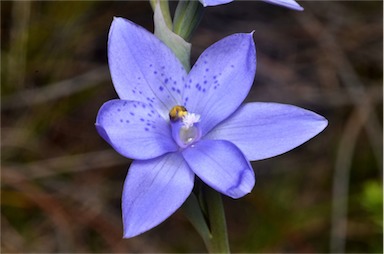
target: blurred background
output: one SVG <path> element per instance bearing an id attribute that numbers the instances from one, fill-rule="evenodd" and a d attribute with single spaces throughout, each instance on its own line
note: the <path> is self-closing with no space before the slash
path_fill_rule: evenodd
<path id="1" fill-rule="evenodd" d="M 253 88 L 248 97 L 247 101 L 269 101 L 292 104 L 312 110 L 326 117 L 330 123 L 323 133 L 289 153 L 273 158 L 252 163 L 257 177 L 257 183 L 252 193 L 239 200 L 224 198 L 231 251 L 265 253 L 271 252 L 322 253 L 332 252 L 383 253 L 382 193 L 383 51 L 383 3 L 379 1 L 310 1 L 300 2 L 306 11 L 298 12 L 258 1 L 236 1 L 226 5 L 207 8 L 201 24 L 192 40 L 192 62 L 208 46 L 229 34 L 255 30 L 254 37 L 257 48 L 258 68 Z M 99 136 L 94 127 L 95 117 L 100 106 L 106 101 L 117 97 L 111 81 L 107 64 L 106 47 L 108 32 L 113 16 L 125 17 L 153 32 L 152 11 L 147 1 L 1 1 L 1 252 L 45 253 L 64 252 L 205 252 L 204 244 L 182 212 L 178 211 L 158 227 L 133 239 L 122 239 L 122 227 L 120 201 L 123 182 L 131 161 L 114 152 Z"/>

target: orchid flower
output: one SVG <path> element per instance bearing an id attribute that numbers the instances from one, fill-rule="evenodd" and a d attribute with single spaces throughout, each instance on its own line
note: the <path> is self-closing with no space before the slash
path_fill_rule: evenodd
<path id="1" fill-rule="evenodd" d="M 278 5 L 295 10 L 300 11 L 304 10 L 303 9 L 296 1 L 292 0 L 262 0 L 262 1 L 273 4 Z M 235 0 L 199 0 L 204 7 L 210 6 L 214 6 L 228 3 L 233 1 Z"/>
<path id="2" fill-rule="evenodd" d="M 275 103 L 261 103 L 255 102 L 242 104 L 253 83 L 256 69 L 256 53 L 252 33 L 240 33 L 229 36 L 217 42 L 204 51 L 188 74 L 172 51 L 155 36 L 143 28 L 123 18 L 115 18 L 110 28 L 108 46 L 108 58 L 112 80 L 119 98 L 106 102 L 99 110 L 95 124 L 99 133 L 118 153 L 133 160 L 124 184 L 122 198 L 122 206 L 124 233 L 125 238 L 136 236 L 158 225 L 176 211 L 190 195 L 194 185 L 195 176 L 217 191 L 232 198 L 240 198 L 251 191 L 255 183 L 255 175 L 249 161 L 265 159 L 284 153 L 302 144 L 322 131 L 327 126 L 327 120 L 318 114 L 294 106 Z"/>

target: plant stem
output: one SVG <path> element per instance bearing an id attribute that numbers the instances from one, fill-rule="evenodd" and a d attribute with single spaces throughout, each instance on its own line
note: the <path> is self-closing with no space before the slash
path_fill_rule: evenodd
<path id="1" fill-rule="evenodd" d="M 164 20 L 166 25 L 171 31 L 173 30 L 172 19 L 170 13 L 169 5 L 168 0 L 150 0 L 150 3 L 153 10 L 155 12 L 157 2 L 158 3 L 159 3 Z"/>
<path id="2" fill-rule="evenodd" d="M 196 0 L 181 0 L 178 4 L 175 13 L 173 24 L 173 31 L 187 41 L 190 41 L 193 33 L 199 24 L 203 16 L 204 8 L 200 2 Z"/>
<path id="3" fill-rule="evenodd" d="M 210 229 L 211 233 L 211 237 L 209 246 L 207 246 L 210 253 L 230 253 L 227 232 L 227 228 L 226 224 L 224 207 L 223 207 L 221 194 L 216 191 L 205 185 L 204 184 L 203 191 L 203 196 L 206 203 Z"/>

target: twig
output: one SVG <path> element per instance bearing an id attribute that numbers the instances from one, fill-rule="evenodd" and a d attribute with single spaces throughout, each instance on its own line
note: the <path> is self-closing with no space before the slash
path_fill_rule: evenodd
<path id="1" fill-rule="evenodd" d="M 363 103 L 371 103 L 360 99 L 368 96 L 364 85 L 356 73 L 352 65 L 344 53 L 344 50 L 339 46 L 334 37 L 315 17 L 308 12 L 307 12 L 300 15 L 295 16 L 310 35 L 319 40 L 319 45 L 325 53 L 332 56 L 330 59 L 337 70 L 340 77 L 345 88 L 355 105 L 355 107 L 372 107 L 372 105 L 363 105 Z M 369 139 L 376 157 L 379 168 L 382 168 L 382 135 L 380 123 L 375 114 L 371 114 L 365 126 Z M 372 109 L 370 110 L 374 112 L 376 110 Z"/>
<path id="2" fill-rule="evenodd" d="M 302 25 L 310 35 L 319 40 L 319 44 L 323 51 L 331 56 L 331 60 L 337 71 L 347 92 L 354 103 L 356 115 L 349 121 L 341 139 L 335 167 L 333 190 L 332 225 L 330 247 L 331 252 L 343 253 L 345 250 L 346 224 L 347 218 L 347 206 L 349 187 L 349 173 L 351 164 L 351 160 L 355 146 L 356 139 L 359 133 L 361 128 L 365 128 L 367 132 L 370 142 L 376 157 L 379 168 L 382 168 L 382 135 L 379 121 L 374 113 L 374 109 L 371 104 L 364 86 L 347 57 L 345 55 L 343 49 L 339 46 L 334 37 L 314 16 L 307 12 L 300 15 L 296 16 Z"/>
<path id="3" fill-rule="evenodd" d="M 108 68 L 107 66 L 102 66 L 70 79 L 69 79 L 45 86 L 42 88 L 36 88 L 22 91 L 16 94 L 7 96 L 2 99 L 2 110 L 11 109 L 35 105 L 36 104 L 44 103 L 48 101 L 53 100 L 79 92 L 86 90 L 100 84 L 102 82 L 110 79 Z"/>
<path id="4" fill-rule="evenodd" d="M 368 119 L 371 112 L 370 111 L 371 107 L 366 106 L 357 108 L 353 113 L 346 124 L 338 148 L 333 178 L 332 201 L 331 241 L 330 244 L 330 249 L 332 253 L 345 253 L 345 240 L 347 225 L 348 197 L 350 168 L 351 168 L 352 161 L 357 139 Z"/>
<path id="5" fill-rule="evenodd" d="M 65 156 L 44 160 L 33 162 L 26 164 L 7 164 L 5 163 L 2 165 L 3 171 L 22 170 L 28 179 L 34 179 L 53 176 L 59 174 L 66 172 L 76 172 L 99 168 L 104 167 L 110 167 L 123 164 L 128 164 L 129 160 L 119 155 L 112 150 L 101 150 L 103 151 L 98 151 L 81 154 Z"/>
<path id="6" fill-rule="evenodd" d="M 9 48 L 7 72 L 8 76 L 8 82 L 19 89 L 23 87 L 24 83 L 25 75 L 27 52 L 27 44 L 29 33 L 29 29 L 31 6 L 31 1 L 13 1 L 12 6 L 11 19 L 12 17 L 12 26 L 10 32 L 10 44 Z"/>

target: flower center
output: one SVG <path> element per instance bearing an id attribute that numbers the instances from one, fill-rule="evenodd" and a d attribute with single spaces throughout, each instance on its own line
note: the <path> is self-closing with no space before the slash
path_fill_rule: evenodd
<path id="1" fill-rule="evenodd" d="M 169 113 L 172 131 L 172 135 L 176 143 L 182 148 L 184 148 L 190 145 L 199 140 L 201 136 L 201 132 L 199 124 L 200 120 L 200 115 L 193 113 L 189 113 L 185 107 L 181 106 L 176 106 L 171 109 Z"/>

